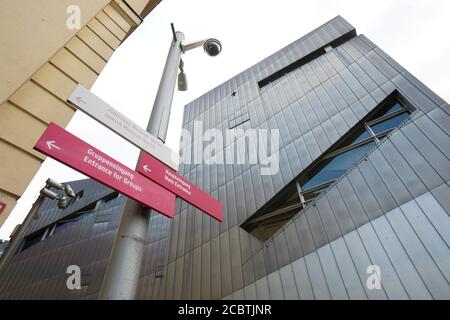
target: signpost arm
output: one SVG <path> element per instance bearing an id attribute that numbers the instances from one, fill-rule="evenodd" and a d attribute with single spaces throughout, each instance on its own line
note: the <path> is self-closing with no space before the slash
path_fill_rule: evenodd
<path id="1" fill-rule="evenodd" d="M 127 199 L 115 239 L 101 290 L 99 294 L 99 299 L 112 300 L 130 300 L 135 299 L 143 258 L 145 241 L 147 236 L 151 210 L 143 206 L 131 199 Z M 177 72 L 181 57 L 182 51 L 181 43 L 184 39 L 184 35 L 180 32 L 176 32 L 176 36 L 172 40 L 165 66 L 153 107 L 147 129 L 150 134 L 156 136 L 164 142 L 166 138 L 167 129 L 170 116 L 170 112 L 177 76 Z"/>

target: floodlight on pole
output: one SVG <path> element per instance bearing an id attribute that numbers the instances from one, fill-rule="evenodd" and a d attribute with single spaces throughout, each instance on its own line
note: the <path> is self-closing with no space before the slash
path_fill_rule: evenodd
<path id="1" fill-rule="evenodd" d="M 46 188 L 43 188 L 40 192 L 40 194 L 53 200 L 58 198 L 59 195 L 56 193 Z"/>
<path id="2" fill-rule="evenodd" d="M 71 198 L 75 198 L 77 197 L 74 191 L 69 184 L 65 183 L 61 183 L 53 179 L 49 178 L 46 182 L 46 185 L 49 186 L 53 187 L 59 190 L 63 190 L 67 196 Z"/>
<path id="3" fill-rule="evenodd" d="M 58 194 L 44 187 L 40 192 L 40 194 L 53 200 L 57 200 L 58 201 L 57 204 L 59 209 L 63 209 L 67 208 L 68 204 L 67 197 L 61 194 Z"/>
<path id="4" fill-rule="evenodd" d="M 53 187 L 59 190 L 63 190 L 64 189 L 64 185 L 53 179 L 50 178 L 46 180 L 46 185 Z"/>

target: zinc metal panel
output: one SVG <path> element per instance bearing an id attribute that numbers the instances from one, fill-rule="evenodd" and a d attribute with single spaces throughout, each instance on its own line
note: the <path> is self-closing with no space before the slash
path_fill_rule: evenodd
<path id="1" fill-rule="evenodd" d="M 210 242 L 206 242 L 201 248 L 201 266 L 202 264 L 201 273 L 201 299 L 211 299 L 211 263 L 210 246 Z"/>
<path id="2" fill-rule="evenodd" d="M 336 187 L 332 187 L 326 194 L 323 198 L 326 198 L 331 205 L 331 208 L 336 218 L 336 220 L 339 225 L 340 233 L 345 234 L 355 229 L 355 225 L 351 216 L 343 200 L 342 196 L 339 191 Z"/>
<path id="3" fill-rule="evenodd" d="M 180 215 L 177 215 L 173 217 L 172 221 L 172 225 L 170 243 L 168 255 L 169 262 L 175 260 L 177 254 L 177 250 L 178 232 Z"/>
<path id="4" fill-rule="evenodd" d="M 361 174 L 357 168 L 356 168 L 347 176 L 354 189 L 356 194 L 365 210 L 365 211 L 368 216 L 369 220 L 373 220 L 383 214 L 377 199 L 372 192 L 369 187 L 367 182 L 366 182 Z"/>
<path id="5" fill-rule="evenodd" d="M 320 83 L 322 83 L 328 79 L 328 77 L 327 75 L 321 67 L 318 61 L 320 58 L 320 57 L 310 62 L 309 64 L 316 77 L 317 77 Z"/>
<path id="6" fill-rule="evenodd" d="M 267 277 L 265 277 L 255 282 L 257 300 L 269 300 L 270 298 L 270 294 L 269 290 Z"/>
<path id="7" fill-rule="evenodd" d="M 321 155 L 321 151 L 318 145 L 314 136 L 313 132 L 309 132 L 303 136 L 307 149 L 311 157 L 311 159 L 315 159 L 314 160 L 320 156 Z"/>
<path id="8" fill-rule="evenodd" d="M 365 300 L 368 298 L 364 290 L 363 285 L 355 266 L 344 239 L 340 238 L 330 243 L 332 251 L 334 252 L 334 256 L 342 278 L 342 280 L 345 286 L 349 299 L 354 300 Z"/>
<path id="9" fill-rule="evenodd" d="M 397 206 L 397 204 L 381 178 L 375 170 L 372 164 L 368 161 L 364 161 L 358 165 L 357 169 L 362 175 L 367 183 L 379 205 L 383 213 L 385 213 L 391 210 Z"/>
<path id="10" fill-rule="evenodd" d="M 211 299 L 218 299 L 222 297 L 221 286 L 221 278 L 220 257 L 221 253 L 220 248 L 220 244 L 219 237 L 215 237 L 217 238 L 212 239 L 211 244 Z"/>
<path id="11" fill-rule="evenodd" d="M 262 188 L 264 192 L 264 198 L 267 200 L 263 202 L 265 203 L 268 200 L 272 198 L 275 193 L 275 190 L 273 184 L 272 177 L 268 175 L 261 175 L 260 170 L 260 169 L 257 165 L 256 167 L 252 168 L 252 172 L 253 174 L 253 169 L 256 168 L 257 171 L 260 176 L 262 183 Z"/>
<path id="12" fill-rule="evenodd" d="M 202 268 L 202 249 L 203 248 L 199 247 L 193 251 L 193 260 L 192 287 L 192 299 L 193 299 L 197 300 L 201 298 L 201 290 Z"/>
<path id="13" fill-rule="evenodd" d="M 185 246 L 185 252 L 190 252 L 193 250 L 194 246 L 194 229 L 195 231 L 194 223 L 195 219 L 193 215 L 188 213 L 186 215 L 186 227 Z"/>
<path id="14" fill-rule="evenodd" d="M 244 288 L 244 298 L 247 300 L 255 300 L 257 299 L 256 288 L 255 283 L 252 283 Z"/>
<path id="15" fill-rule="evenodd" d="M 313 252 L 305 256 L 305 260 L 314 294 L 314 298 L 318 300 L 330 300 L 331 296 L 329 290 L 322 267 L 317 252 Z"/>
<path id="16" fill-rule="evenodd" d="M 363 225 L 369 221 L 367 214 L 364 209 L 349 181 L 348 178 L 344 178 L 336 185 L 341 194 L 349 212 L 353 222 L 356 227 Z"/>
<path id="17" fill-rule="evenodd" d="M 345 101 L 342 95 L 336 87 L 332 80 L 332 79 L 337 76 L 335 75 L 323 84 L 323 87 L 336 107 L 336 108 L 339 112 L 348 107 L 349 104 Z"/>
<path id="18" fill-rule="evenodd" d="M 292 171 L 290 166 L 291 158 L 295 158 L 297 156 L 296 153 L 288 155 L 285 147 L 279 151 L 278 169 L 279 169 L 277 174 L 272 176 L 273 178 L 275 189 L 279 191 L 291 181 L 297 174 Z"/>
<path id="19" fill-rule="evenodd" d="M 418 272 L 427 286 L 430 292 L 435 299 L 449 299 L 450 293 L 450 289 L 448 283 L 436 265 L 410 225 L 405 218 L 403 214 L 398 213 L 404 210 L 402 206 L 401 211 L 395 210 L 387 214 L 386 217 L 390 222 L 393 228 L 403 245 L 408 254 L 409 257 L 414 264 Z"/>
<path id="20" fill-rule="evenodd" d="M 268 275 L 267 280 L 268 278 L 268 284 L 270 295 L 270 299 L 273 300 L 283 300 L 284 296 L 283 289 L 280 276 L 280 273 L 277 271 Z"/>
<path id="21" fill-rule="evenodd" d="M 389 80 L 388 79 L 369 59 L 368 56 L 362 56 L 357 62 L 359 66 L 363 69 L 378 86 L 380 86 Z"/>
<path id="22" fill-rule="evenodd" d="M 450 215 L 450 199 L 448 195 L 450 191 L 450 185 L 446 184 L 442 184 L 441 186 L 433 190 L 432 189 L 432 193 L 436 199 L 440 204 L 442 207 L 446 212 L 449 217 Z"/>
<path id="23" fill-rule="evenodd" d="M 302 251 L 300 240 L 297 234 L 297 231 L 294 222 L 291 220 L 287 225 L 283 232 L 286 238 L 287 246 L 289 253 L 290 261 L 294 261 L 302 257 L 303 255 L 303 249 Z"/>
<path id="24" fill-rule="evenodd" d="M 233 289 L 232 286 L 231 261 L 231 253 L 229 239 L 229 232 L 225 232 L 220 235 L 220 258 L 221 266 L 220 270 L 221 276 L 221 282 L 222 296 L 226 296 L 232 293 Z"/>
<path id="25" fill-rule="evenodd" d="M 408 163 L 426 186 L 428 190 L 430 190 L 437 186 L 442 184 L 444 181 L 439 175 L 420 153 L 418 152 L 401 131 L 399 131 L 389 139 L 395 147 L 405 159 L 408 159 Z"/>
<path id="26" fill-rule="evenodd" d="M 321 104 L 327 115 L 322 123 L 330 118 L 334 115 L 338 113 L 339 111 L 333 102 L 325 89 L 324 85 L 317 87 L 315 90 Z"/>
<path id="27" fill-rule="evenodd" d="M 372 264 L 380 267 L 382 272 L 381 277 L 382 285 L 389 299 L 410 299 L 403 285 L 400 280 L 398 275 L 378 238 L 371 223 L 370 223 L 358 228 L 358 232 L 371 259 Z"/>
<path id="28" fill-rule="evenodd" d="M 185 253 L 185 249 L 186 229 L 186 221 L 187 217 L 186 213 L 179 215 L 179 224 L 177 238 L 178 236 L 177 247 L 177 252 L 176 257 L 179 258 Z"/>
<path id="29" fill-rule="evenodd" d="M 404 185 L 399 178 L 396 172 L 394 171 L 389 162 L 386 161 L 380 150 L 376 150 L 369 155 L 369 160 L 385 183 L 387 187 L 390 191 L 397 203 L 401 204 L 406 202 L 410 200 L 411 196 Z"/>
<path id="30" fill-rule="evenodd" d="M 174 275 L 175 269 L 175 261 L 172 262 L 168 264 L 166 273 L 167 279 L 165 283 L 164 298 L 165 299 L 170 300 L 168 299 L 173 299 Z"/>
<path id="31" fill-rule="evenodd" d="M 264 255 L 262 250 L 259 250 L 254 256 L 255 277 L 256 280 L 258 280 L 262 278 L 267 274 L 266 271 L 266 265 L 264 259 Z"/>
<path id="32" fill-rule="evenodd" d="M 288 247 L 285 236 L 285 232 L 281 232 L 275 236 L 273 240 L 274 250 L 275 248 L 275 255 L 277 260 L 277 264 L 280 268 L 281 267 L 288 265 L 292 260 L 290 258 Z"/>
<path id="33" fill-rule="evenodd" d="M 193 244 L 194 248 L 196 248 L 200 246 L 202 242 L 202 213 L 198 212 L 198 211 L 191 208 L 191 214 L 194 215 L 194 240 Z"/>
<path id="34" fill-rule="evenodd" d="M 292 109 L 292 105 L 289 105 L 288 107 L 283 110 L 283 118 L 288 120 L 286 121 L 287 129 L 291 137 L 291 141 L 292 141 L 298 138 L 302 132 L 298 125 Z"/>
<path id="35" fill-rule="evenodd" d="M 359 101 L 357 101 L 350 106 L 350 109 L 356 118 L 357 121 L 359 121 L 366 116 L 367 116 L 368 111 L 364 103 L 363 104 L 363 99 L 366 97 L 370 97 L 370 95 L 368 95 Z M 344 109 L 343 112 L 347 110 L 348 109 Z"/>
<path id="36" fill-rule="evenodd" d="M 311 127 L 309 123 L 306 119 L 303 109 L 303 104 L 300 104 L 300 101 L 298 101 L 293 103 L 290 107 L 291 109 L 301 134 L 305 133 L 311 129 Z"/>
<path id="37" fill-rule="evenodd" d="M 321 153 L 325 152 L 330 146 L 331 145 L 322 127 L 320 126 L 319 126 L 314 129 L 313 129 L 312 133 L 321 151 Z"/>
<path id="38" fill-rule="evenodd" d="M 272 128 L 269 121 L 269 127 L 272 129 L 278 129 L 280 132 L 280 137 L 283 142 L 283 146 L 285 146 L 290 143 L 293 139 L 291 134 L 289 131 L 289 127 L 285 118 L 283 114 L 283 112 L 280 112 L 276 114 L 274 118 L 275 121 Z"/>
<path id="39" fill-rule="evenodd" d="M 279 267 L 276 254 L 275 245 L 272 239 L 269 239 L 271 240 L 265 242 L 265 246 L 262 249 L 263 254 L 266 267 L 266 275 L 271 273 L 279 269 L 280 265 Z"/>
<path id="40" fill-rule="evenodd" d="M 348 296 L 347 291 L 344 285 L 342 277 L 335 260 L 333 253 L 329 244 L 328 244 L 317 250 L 317 251 L 323 270 L 324 275 L 327 282 L 331 297 L 334 300 L 347 300 Z"/>
<path id="41" fill-rule="evenodd" d="M 220 224 L 219 227 L 220 233 L 222 233 L 229 229 L 229 224 L 228 222 L 229 218 L 229 214 L 228 207 L 226 201 L 224 201 L 222 200 L 223 216 L 223 220 Z M 219 189 L 218 195 L 219 199 L 226 199 L 226 186 L 224 185 L 222 185 Z"/>
<path id="42" fill-rule="evenodd" d="M 401 129 L 404 134 L 408 139 L 415 147 L 428 161 L 439 174 L 444 181 L 450 180 L 450 164 L 449 160 L 445 156 L 414 124 L 409 124 Z"/>
<path id="43" fill-rule="evenodd" d="M 228 224 L 230 228 L 236 225 L 237 223 L 236 199 L 236 194 L 235 192 L 234 181 L 232 180 L 226 184 L 226 193 L 227 197 L 224 200 L 226 199 L 227 203 L 227 208 Z"/>
<path id="44" fill-rule="evenodd" d="M 295 223 L 297 230 L 298 236 L 299 236 L 302 248 L 305 255 L 311 252 L 316 249 L 308 223 L 305 214 L 302 214 L 302 215 L 295 219 Z"/>
<path id="45" fill-rule="evenodd" d="M 427 299 L 431 299 L 431 295 L 421 279 L 403 248 L 389 224 L 386 218 L 383 216 L 372 222 L 373 227 L 379 238 L 396 271 L 398 276 L 403 284 L 405 289 L 408 293 L 410 298 L 415 300 L 418 299 L 422 300 Z M 401 214 L 396 208 L 397 214 Z"/>
<path id="46" fill-rule="evenodd" d="M 312 94 L 310 92 L 306 97 L 299 100 L 300 106 L 305 116 L 305 118 L 308 123 L 309 127 L 313 129 L 313 128 L 317 127 L 320 123 L 320 121 L 318 117 L 316 112 L 311 104 L 309 96 Z"/>
<path id="47" fill-rule="evenodd" d="M 349 126 L 344 119 L 342 115 L 343 114 L 337 114 L 331 118 L 331 120 L 336 128 L 339 134 L 339 136 L 343 136 L 348 130 L 350 128 Z"/>
<path id="48" fill-rule="evenodd" d="M 415 199 L 439 235 L 443 240 L 448 247 L 450 247 L 450 219 L 445 211 L 436 200 L 430 193 L 426 193 Z"/>
<path id="49" fill-rule="evenodd" d="M 425 134 L 439 149 L 443 153 L 444 153 L 447 158 L 450 159 L 450 137 L 440 128 L 426 115 L 419 118 L 414 122 L 420 130 L 425 133 Z"/>
<path id="50" fill-rule="evenodd" d="M 181 259 L 176 260 L 175 265 L 174 284 L 173 299 L 179 300 L 182 296 L 183 275 L 183 273 L 184 257 L 179 258 Z"/>
<path id="51" fill-rule="evenodd" d="M 254 269 L 253 258 L 252 258 L 247 261 L 248 262 L 243 263 L 242 267 L 243 281 L 244 285 L 246 286 L 255 282 L 255 271 Z"/>
<path id="52" fill-rule="evenodd" d="M 363 105 L 358 101 L 356 104 L 354 104 L 348 108 L 346 108 L 340 112 L 342 117 L 347 124 L 349 128 L 353 128 L 357 123 L 360 117 L 362 117 L 367 114 L 364 109 L 363 113 L 359 113 L 357 109 L 359 107 Z"/>
<path id="53" fill-rule="evenodd" d="M 303 68 L 299 68 L 293 72 L 301 88 L 304 93 L 302 96 L 304 96 L 307 92 L 311 91 L 313 87 L 311 85 L 307 78 Z"/>
<path id="54" fill-rule="evenodd" d="M 308 270 L 304 258 L 297 260 L 292 263 L 292 268 L 295 280 L 295 282 L 299 295 L 300 300 L 310 300 L 314 299 L 314 295 L 313 290 L 311 284 L 311 280 L 309 276 Z"/>
<path id="55" fill-rule="evenodd" d="M 331 78 L 331 80 L 338 91 L 345 101 L 346 101 L 347 105 L 351 105 L 352 104 L 358 100 L 357 96 L 352 91 L 350 88 L 343 79 L 341 75 L 342 72 L 346 72 L 344 71 L 348 69 L 344 69 L 341 73 Z"/>
<path id="56" fill-rule="evenodd" d="M 233 291 L 238 290 L 244 287 L 243 280 L 242 267 L 241 248 L 240 250 L 241 242 L 240 244 L 238 225 L 229 231 L 229 239 L 230 251 L 231 265 L 232 281 L 232 285 Z"/>
<path id="57" fill-rule="evenodd" d="M 316 201 L 317 212 L 319 215 L 328 239 L 331 241 L 336 239 L 342 235 L 341 230 L 340 232 L 339 226 L 333 212 L 331 208 L 332 205 L 328 202 L 327 197 L 323 197 Z"/>
<path id="58" fill-rule="evenodd" d="M 386 139 L 383 144 L 379 149 L 383 154 L 386 159 L 392 166 L 394 170 L 407 188 L 409 190 L 413 197 L 415 197 L 427 191 L 425 186 L 416 174 L 411 168 L 408 163 L 408 158 L 403 158 L 395 148 L 390 140 Z M 395 137 L 396 133 L 393 134 Z"/>
<path id="59" fill-rule="evenodd" d="M 419 109 L 425 112 L 428 112 L 439 106 L 436 103 L 423 93 L 409 81 L 402 74 L 393 78 L 392 81 L 402 93 L 404 95 Z"/>

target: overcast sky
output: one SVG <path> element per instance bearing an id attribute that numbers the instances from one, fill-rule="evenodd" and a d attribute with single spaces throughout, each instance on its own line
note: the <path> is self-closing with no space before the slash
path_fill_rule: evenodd
<path id="1" fill-rule="evenodd" d="M 450 87 L 447 82 L 450 72 L 450 44 L 448 33 L 450 29 L 450 0 L 322 0 L 307 1 L 295 0 L 163 0 L 130 37 L 117 49 L 91 90 L 100 97 L 144 128 L 149 117 L 171 39 L 170 22 L 174 23 L 177 30 L 184 32 L 186 42 L 212 37 L 218 38 L 223 43 L 223 50 L 220 56 L 212 58 L 204 54 L 201 49 L 188 52 L 183 58 L 189 85 L 189 91 L 175 93 L 167 141 L 167 145 L 178 152 L 180 132 L 184 105 L 292 42 L 338 15 L 342 16 L 354 26 L 359 34 L 364 34 L 444 99 L 450 102 Z M 78 111 L 66 129 L 72 133 L 130 167 L 134 168 L 139 150 Z M 84 178 L 81 174 L 48 158 L 44 163 L 14 210 L 0 231 L 0 239 L 8 237 L 15 225 L 22 222 L 48 177 L 64 182 Z"/>

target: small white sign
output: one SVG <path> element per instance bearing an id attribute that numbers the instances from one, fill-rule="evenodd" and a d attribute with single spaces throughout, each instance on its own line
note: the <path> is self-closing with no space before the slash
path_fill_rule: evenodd
<path id="1" fill-rule="evenodd" d="M 140 127 L 124 115 L 113 108 L 108 104 L 81 85 L 77 86 L 70 96 L 68 101 L 78 108 L 110 129 L 125 139 L 139 148 L 149 153 L 165 164 L 177 171 L 179 166 L 180 159 L 178 154 L 166 146 L 158 139 Z"/>

